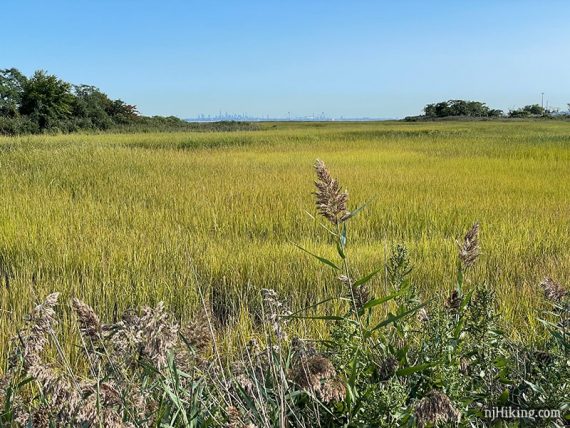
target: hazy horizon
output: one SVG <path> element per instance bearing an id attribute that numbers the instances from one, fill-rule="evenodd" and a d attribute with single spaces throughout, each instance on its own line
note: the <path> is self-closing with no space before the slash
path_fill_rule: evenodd
<path id="1" fill-rule="evenodd" d="M 309 2 L 291 1 L 285 5 L 275 2 L 250 1 L 238 4 L 219 1 L 204 3 L 175 1 L 158 3 L 132 0 L 87 2 L 59 1 L 50 2 L 26 1 L 4 4 L 4 41 L 0 47 L 0 68 L 16 67 L 29 76 L 35 69 L 44 69 L 70 82 L 94 84 L 110 95 L 136 105 L 146 115 L 173 115 L 186 118 L 223 112 L 276 117 L 317 115 L 353 117 L 396 118 L 420 113 L 424 104 L 450 99 L 470 99 L 486 102 L 489 106 L 506 110 L 526 104 L 540 103 L 543 91 L 545 104 L 565 110 L 570 98 L 567 76 L 570 63 L 570 48 L 567 19 L 570 14 L 570 3 L 559 1 L 516 1 L 461 3 L 449 1 L 419 2 Z"/>

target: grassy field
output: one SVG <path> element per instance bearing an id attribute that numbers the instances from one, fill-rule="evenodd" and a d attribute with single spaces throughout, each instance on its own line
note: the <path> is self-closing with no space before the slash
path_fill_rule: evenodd
<path id="1" fill-rule="evenodd" d="M 408 247 L 414 266 L 412 277 L 425 297 L 443 298 L 453 286 L 456 263 L 455 241 L 476 221 L 481 221 L 483 255 L 470 280 L 488 282 L 496 289 L 503 315 L 515 337 L 532 338 L 536 327 L 529 314 L 539 302 L 538 283 L 546 274 L 567 285 L 570 277 L 570 122 L 515 122 L 263 124 L 261 130 L 241 132 L 77 135 L 0 138 L 0 360 L 5 359 L 9 337 L 13 337 L 22 317 L 36 301 L 52 290 L 80 297 L 108 319 L 128 307 L 164 301 L 181 318 L 189 317 L 204 300 L 211 306 L 222 327 L 247 334 L 253 332 L 260 288 L 274 288 L 285 296 L 290 306 L 297 309 L 340 290 L 336 277 L 294 246 L 293 241 L 316 253 L 333 257 L 327 236 L 306 211 L 313 214 L 313 162 L 322 158 L 349 193 L 352 207 L 370 201 L 362 215 L 350 221 L 351 255 L 355 269 L 362 274 L 382 265 L 391 246 L 399 241 Z M 379 275 L 371 285 L 376 295 L 385 293 L 385 279 Z M 60 325 L 67 337 L 76 337 L 69 323 Z M 313 322 L 298 329 L 318 329 Z M 72 351 L 74 339 L 65 345 Z"/>

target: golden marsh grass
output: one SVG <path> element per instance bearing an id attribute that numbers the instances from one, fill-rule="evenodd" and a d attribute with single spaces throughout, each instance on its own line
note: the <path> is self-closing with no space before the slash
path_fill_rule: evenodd
<path id="1" fill-rule="evenodd" d="M 414 266 L 412 277 L 426 298 L 446 296 L 451 288 L 457 261 L 456 242 L 475 221 L 480 222 L 482 252 L 470 281 L 486 281 L 496 287 L 501 309 L 515 336 L 530 339 L 536 327 L 529 314 L 538 304 L 541 291 L 537 286 L 546 275 L 565 285 L 570 282 L 570 123 L 557 121 L 513 122 L 262 124 L 261 130 L 244 132 L 71 135 L 0 138 L 0 278 L 0 360 L 6 357 L 8 338 L 13 337 L 23 315 L 41 298 L 54 291 L 81 298 L 108 320 L 128 307 L 153 304 L 162 299 L 180 318 L 187 318 L 201 303 L 200 289 L 228 331 L 250 334 L 261 288 L 275 288 L 294 309 L 313 303 L 340 289 L 334 274 L 294 247 L 293 242 L 325 257 L 335 257 L 319 224 L 304 211 L 314 214 L 312 164 L 322 158 L 350 194 L 350 209 L 360 202 L 369 201 L 365 214 L 349 221 L 352 264 L 361 275 L 382 265 L 392 244 L 402 242 L 408 247 Z M 383 294 L 385 279 L 378 275 L 370 285 L 372 293 Z M 75 337 L 71 328 L 62 323 L 63 333 Z M 314 322 L 298 328 L 319 329 Z M 72 351 L 74 339 L 65 345 Z"/>

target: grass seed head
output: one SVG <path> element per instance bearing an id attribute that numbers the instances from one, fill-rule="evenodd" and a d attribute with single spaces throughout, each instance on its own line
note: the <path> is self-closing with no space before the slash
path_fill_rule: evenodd
<path id="1" fill-rule="evenodd" d="M 463 242 L 458 243 L 459 249 L 459 258 L 465 270 L 466 269 L 473 266 L 480 254 L 479 239 L 479 233 L 480 227 L 477 221 L 471 228 L 464 237 Z"/>
<path id="2" fill-rule="evenodd" d="M 281 317 L 290 315 L 290 311 L 286 310 L 284 305 L 279 298 L 277 292 L 271 289 L 262 289 L 262 296 L 265 320 L 269 323 L 275 334 L 280 340 L 287 340 L 287 335 L 283 327 L 286 320 Z"/>
<path id="3" fill-rule="evenodd" d="M 99 318 L 92 308 L 88 305 L 76 298 L 72 298 L 72 307 L 77 315 L 81 333 L 87 338 L 88 338 L 93 342 L 99 341 L 101 337 L 101 332 L 102 328 Z"/>
<path id="4" fill-rule="evenodd" d="M 455 407 L 447 395 L 437 390 L 433 390 L 425 397 L 420 401 L 415 410 L 415 416 L 419 427 L 438 425 L 442 423 L 457 423 L 460 419 L 460 413 Z"/>
<path id="5" fill-rule="evenodd" d="M 41 354 L 47 344 L 48 344 L 50 335 L 55 335 L 54 328 L 57 324 L 54 307 L 58 304 L 59 293 L 55 292 L 47 296 L 44 302 L 36 306 L 27 319 L 28 328 L 26 333 L 20 336 L 23 347 L 22 351 L 23 355 L 24 367 L 28 370 L 35 367 L 40 371 L 41 361 Z"/>
<path id="6" fill-rule="evenodd" d="M 181 333 L 187 343 L 191 345 L 197 352 L 202 353 L 208 349 L 213 341 L 212 332 L 210 328 L 209 318 L 205 312 L 201 312 L 197 317 L 192 320 L 182 329 Z"/>
<path id="7" fill-rule="evenodd" d="M 445 303 L 446 308 L 447 308 L 452 311 L 454 311 L 458 310 L 461 305 L 462 300 L 457 290 L 453 290 L 449 297 L 448 298 Z"/>
<path id="8" fill-rule="evenodd" d="M 316 354 L 300 358 L 289 373 L 290 379 L 300 387 L 317 395 L 322 401 L 326 402 L 342 400 L 347 392 L 344 385 L 337 377 L 337 373 L 331 361 L 323 355 Z"/>
<path id="9" fill-rule="evenodd" d="M 316 190 L 315 194 L 316 198 L 316 206 L 318 213 L 331 222 L 336 225 L 344 221 L 349 213 L 347 209 L 348 195 L 348 191 L 341 191 L 340 185 L 337 180 L 332 177 L 323 161 L 317 159 L 314 167 L 316 172 L 317 178 L 315 182 Z"/>
<path id="10" fill-rule="evenodd" d="M 560 302 L 568 293 L 562 286 L 562 285 L 556 282 L 550 277 L 546 277 L 540 284 L 546 298 L 547 299 L 553 302 Z"/>

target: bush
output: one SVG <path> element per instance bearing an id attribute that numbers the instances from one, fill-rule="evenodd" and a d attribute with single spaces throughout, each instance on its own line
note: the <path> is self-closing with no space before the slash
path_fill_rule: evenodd
<path id="1" fill-rule="evenodd" d="M 0 116 L 0 135 L 11 135 L 32 134 L 40 132 L 40 129 L 37 123 L 27 117 L 18 116 L 14 117 L 6 117 Z"/>

